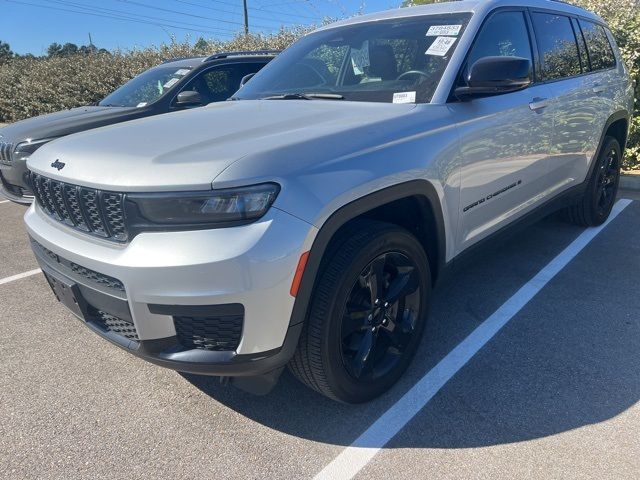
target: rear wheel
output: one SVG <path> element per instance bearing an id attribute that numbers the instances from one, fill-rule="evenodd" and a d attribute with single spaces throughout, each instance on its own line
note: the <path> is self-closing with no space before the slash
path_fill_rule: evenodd
<path id="1" fill-rule="evenodd" d="M 292 372 L 305 384 L 330 398 L 349 403 L 364 402 L 376 397 L 391 387 L 407 368 L 415 352 L 424 328 L 431 286 L 427 256 L 419 242 L 407 231 L 396 226 L 379 222 L 363 222 L 338 239 L 321 272 L 313 295 L 309 317 L 302 333 L 299 345 L 290 365 Z"/>
<path id="2" fill-rule="evenodd" d="M 566 214 L 569 221 L 582 226 L 595 226 L 600 225 L 606 221 L 614 205 L 618 190 L 622 157 L 621 147 L 615 138 L 606 136 L 601 151 L 596 161 L 596 165 L 584 196 L 574 205 L 567 208 Z"/>

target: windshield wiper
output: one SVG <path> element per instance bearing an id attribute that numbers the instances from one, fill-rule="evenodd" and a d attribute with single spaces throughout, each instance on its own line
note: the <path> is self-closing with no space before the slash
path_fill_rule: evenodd
<path id="1" fill-rule="evenodd" d="M 262 100 L 311 100 L 315 99 L 338 100 L 343 100 L 346 98 L 340 94 L 328 93 L 286 93 L 288 94 L 276 95 L 270 96 L 262 98 Z"/>

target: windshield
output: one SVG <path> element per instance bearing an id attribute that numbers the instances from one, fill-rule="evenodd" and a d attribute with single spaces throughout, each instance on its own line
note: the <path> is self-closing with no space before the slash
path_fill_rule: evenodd
<path id="1" fill-rule="evenodd" d="M 278 98 L 283 99 L 306 98 L 344 99 L 354 101 L 398 103 L 425 103 L 429 102 L 457 45 L 457 41 L 469 21 L 471 13 L 436 15 L 389 20 L 338 27 L 311 34 L 298 41 L 268 65 L 240 90 L 233 99 L 253 99 Z"/>
<path id="2" fill-rule="evenodd" d="M 146 71 L 134 78 L 102 100 L 98 105 L 103 106 L 132 107 L 142 107 L 154 102 L 171 89 L 192 69 L 188 68 L 180 68 L 165 66 L 160 66 Z"/>

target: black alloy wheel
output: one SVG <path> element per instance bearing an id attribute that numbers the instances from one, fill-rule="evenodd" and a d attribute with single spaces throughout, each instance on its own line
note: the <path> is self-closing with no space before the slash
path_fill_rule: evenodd
<path id="1" fill-rule="evenodd" d="M 620 171 L 622 163 L 622 152 L 618 140 L 613 137 L 607 136 L 604 140 L 598 156 L 594 161 L 596 162 L 588 184 L 584 193 L 576 202 L 565 209 L 567 219 L 572 223 L 582 226 L 598 226 L 605 222 L 609 216 L 616 200 L 620 178 Z"/>
<path id="2" fill-rule="evenodd" d="M 406 255 L 398 252 L 388 252 L 380 255 L 363 270 L 353 286 L 346 304 L 341 326 L 342 338 L 342 360 L 349 374 L 358 380 L 375 380 L 385 375 L 395 367 L 402 357 L 414 333 L 421 303 L 420 289 L 416 267 Z"/>
<path id="3" fill-rule="evenodd" d="M 373 220 L 360 220 L 338 234 L 327 251 L 313 290 L 308 317 L 303 328 L 297 350 L 289 365 L 294 375 L 309 387 L 333 399 L 347 403 L 358 403 L 370 400 L 384 393 L 401 377 L 413 358 L 426 324 L 431 287 L 429 260 L 420 242 L 408 231 L 398 226 Z"/>

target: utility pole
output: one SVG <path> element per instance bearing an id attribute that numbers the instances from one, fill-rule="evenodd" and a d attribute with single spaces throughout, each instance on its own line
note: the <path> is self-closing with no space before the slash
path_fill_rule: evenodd
<path id="1" fill-rule="evenodd" d="M 244 14 L 244 31 L 245 35 L 249 35 L 249 28 L 248 13 L 247 0 L 243 0 Z"/>

